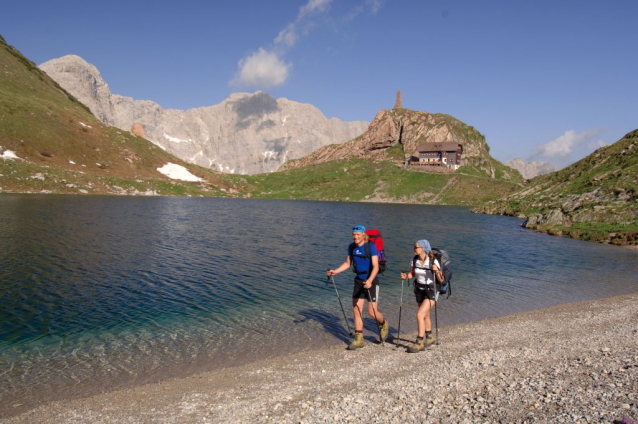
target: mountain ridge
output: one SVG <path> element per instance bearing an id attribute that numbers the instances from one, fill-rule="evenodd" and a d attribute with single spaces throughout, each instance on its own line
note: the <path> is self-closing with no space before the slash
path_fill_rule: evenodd
<path id="1" fill-rule="evenodd" d="M 88 107 L 104 123 L 128 131 L 135 125 L 141 126 L 147 139 L 187 162 L 228 173 L 254 174 L 274 171 L 288 159 L 301 157 L 328 143 L 341 143 L 351 139 L 364 132 L 368 125 L 365 121 L 344 122 L 336 118 L 326 118 L 320 110 L 308 103 L 299 103 L 285 98 L 275 99 L 265 92 L 245 93 L 234 93 L 217 105 L 205 106 L 183 110 L 162 108 L 159 104 L 149 100 L 138 100 L 117 94 L 113 94 L 95 66 L 76 55 L 69 55 L 42 63 L 39 67 Z"/>
<path id="2" fill-rule="evenodd" d="M 559 171 L 533 178 L 524 188 L 515 193 L 485 204 L 474 210 L 481 213 L 508 215 L 527 218 L 523 227 L 550 234 L 567 236 L 579 239 L 622 245 L 638 245 L 638 129 L 627 134 L 615 143 L 600 148 L 586 157 Z"/>

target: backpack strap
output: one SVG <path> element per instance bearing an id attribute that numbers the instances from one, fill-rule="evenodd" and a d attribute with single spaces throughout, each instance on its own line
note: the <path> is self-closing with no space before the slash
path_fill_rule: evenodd
<path id="1" fill-rule="evenodd" d="M 351 263 L 352 268 L 354 273 L 357 274 L 358 274 L 358 272 L 355 260 L 354 259 L 354 251 L 356 247 L 355 243 L 354 242 L 350 244 L 348 248 L 348 252 Z"/>
<path id="2" fill-rule="evenodd" d="M 371 258 L 370 249 L 369 245 L 374 242 L 369 240 L 369 241 L 365 243 L 365 257 L 370 260 L 369 269 L 369 273 L 371 273 L 373 269 L 373 266 Z"/>
<path id="3" fill-rule="evenodd" d="M 419 255 L 415 255 L 413 259 L 412 264 L 414 268 L 423 269 L 432 271 L 432 267 L 434 264 L 432 260 L 432 263 L 430 264 L 430 268 L 427 268 L 423 266 L 418 267 L 416 266 L 416 262 L 419 258 Z M 427 256 L 426 259 L 427 260 L 428 260 Z"/>
<path id="4" fill-rule="evenodd" d="M 353 266 L 353 271 L 358 274 L 357 266 L 356 268 L 356 263 L 354 260 L 354 251 L 357 246 L 356 246 L 354 242 L 349 245 L 349 254 L 352 266 Z M 366 258 L 370 259 L 370 263 L 369 272 L 371 272 L 373 268 L 370 251 L 369 244 L 372 241 L 369 241 L 364 244 L 365 256 Z"/>

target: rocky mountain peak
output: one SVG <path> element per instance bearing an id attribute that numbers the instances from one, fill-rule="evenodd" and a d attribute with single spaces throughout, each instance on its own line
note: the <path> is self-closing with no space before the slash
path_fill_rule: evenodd
<path id="1" fill-rule="evenodd" d="M 533 161 L 527 162 L 520 158 L 516 158 L 504 163 L 508 166 L 519 171 L 523 177 L 527 179 L 531 179 L 537 176 L 546 174 L 557 170 L 553 164 L 546 162 L 541 162 Z"/>
<path id="2" fill-rule="evenodd" d="M 327 119 L 315 106 L 295 102 L 285 99 L 276 99 L 269 94 L 261 91 L 253 93 L 234 93 L 217 105 L 184 110 L 164 109 L 156 103 L 112 94 L 96 68 L 77 56 L 66 56 L 43 63 L 40 67 L 61 86 L 89 108 L 96 117 L 106 124 L 128 131 L 137 123 L 143 128 L 146 138 L 162 148 L 187 162 L 224 172 L 252 174 L 274 171 L 287 160 L 301 157 L 322 146 L 332 143 L 342 143 L 363 133 L 369 124 L 363 121 L 345 122 L 335 118 Z"/>
<path id="3" fill-rule="evenodd" d="M 416 150 L 419 145 L 426 142 L 454 142 L 463 145 L 463 164 L 474 166 L 492 178 L 496 178 L 495 160 L 489 156 L 489 149 L 482 134 L 472 127 L 465 124 L 450 115 L 431 113 L 400 108 L 395 108 L 388 110 L 380 110 L 377 114 L 365 133 L 355 139 L 340 145 L 332 145 L 323 147 L 304 158 L 284 165 L 282 169 L 296 168 L 343 158 L 362 157 L 378 160 L 398 159 L 388 154 L 388 149 L 395 146 L 400 145 L 403 159 L 409 158 Z"/>
<path id="4" fill-rule="evenodd" d="M 146 138 L 146 136 L 142 125 L 138 122 L 137 122 L 135 123 L 134 123 L 130 131 L 131 131 L 131 133 L 137 136 L 144 138 Z"/>
<path id="5" fill-rule="evenodd" d="M 68 55 L 57 59 L 51 60 L 39 65 L 39 68 L 45 72 L 54 79 L 57 83 L 68 91 L 91 110 L 94 115 L 103 122 L 110 125 L 113 123 L 108 119 L 112 113 L 112 109 L 108 105 L 111 94 L 108 84 L 103 79 L 97 68 L 79 56 L 75 55 Z M 73 91 L 68 90 L 67 87 L 73 87 Z"/>

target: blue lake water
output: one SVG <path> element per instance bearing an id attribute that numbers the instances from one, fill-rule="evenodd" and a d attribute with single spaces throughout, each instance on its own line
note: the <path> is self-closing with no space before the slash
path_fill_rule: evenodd
<path id="1" fill-rule="evenodd" d="M 342 345 L 349 339 L 333 286 L 326 286 L 325 270 L 344 261 L 353 223 L 382 230 L 390 268 L 382 278 L 380 305 L 396 334 L 401 291 L 400 270 L 409 267 L 414 241 L 423 237 L 450 252 L 454 267 L 453 296 L 438 304 L 438 327 L 540 308 L 549 305 L 638 292 L 638 251 L 544 235 L 520 229 L 521 219 L 474 214 L 457 207 L 237 199 L 154 198 L 0 195 L 0 417 L 16 403 L 30 404 L 148 382 L 331 345 Z M 406 285 L 403 301 L 402 335 L 416 332 L 414 296 Z M 347 271 L 335 277 L 352 327 L 352 313 L 349 304 L 353 274 Z M 375 340 L 375 322 L 366 318 L 366 339 Z"/>

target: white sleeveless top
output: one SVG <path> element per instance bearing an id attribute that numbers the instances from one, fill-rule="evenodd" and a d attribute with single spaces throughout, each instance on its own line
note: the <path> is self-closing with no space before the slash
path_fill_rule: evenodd
<path id="1" fill-rule="evenodd" d="M 428 269 L 431 268 L 429 257 L 425 261 L 422 265 L 420 259 L 416 259 L 414 272 L 416 279 L 417 284 L 423 286 L 427 285 L 434 284 L 434 276 L 433 272 Z M 435 259 L 434 262 L 438 269 L 441 269 L 439 263 L 437 259 Z M 411 261 L 410 266 L 413 265 Z"/>

